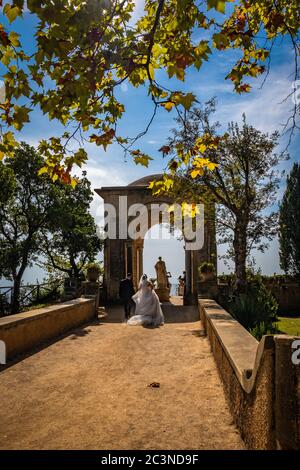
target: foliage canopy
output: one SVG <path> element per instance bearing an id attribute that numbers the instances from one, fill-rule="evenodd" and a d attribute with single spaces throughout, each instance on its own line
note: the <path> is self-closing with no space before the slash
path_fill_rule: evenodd
<path id="1" fill-rule="evenodd" d="M 237 93 L 249 92 L 251 87 L 246 78 L 260 76 L 268 67 L 270 52 L 277 38 L 289 37 L 295 56 L 295 78 L 297 78 L 299 48 L 298 35 L 300 20 L 299 2 L 295 0 L 238 0 L 231 6 L 232 0 L 210 0 L 203 2 L 192 0 L 146 0 L 144 15 L 135 22 L 133 16 L 135 0 L 47 0 L 11 0 L 3 3 L 3 12 L 6 19 L 0 27 L 0 59 L 6 70 L 3 76 L 5 84 L 6 99 L 1 105 L 2 135 L 0 145 L 0 157 L 12 155 L 17 144 L 12 128 L 19 132 L 30 119 L 30 112 L 37 106 L 50 120 L 55 119 L 66 128 L 63 134 L 40 142 L 39 149 L 46 162 L 44 170 L 53 177 L 76 185 L 70 174 L 73 164 L 82 165 L 87 159 L 84 143 L 85 138 L 105 148 L 113 142 L 118 142 L 126 152 L 130 152 L 135 162 L 147 166 L 151 157 L 132 147 L 137 139 L 118 135 L 117 124 L 125 111 L 125 107 L 117 97 L 117 89 L 125 80 L 136 87 L 145 86 L 154 104 L 153 118 L 158 107 L 164 107 L 167 112 L 174 108 L 180 114 L 184 109 L 189 110 L 196 98 L 192 93 L 168 89 L 158 82 L 158 71 L 163 70 L 171 77 L 184 81 L 187 70 L 192 67 L 200 69 L 203 62 L 209 60 L 214 50 L 237 49 L 240 53 L 239 58 L 227 75 Z M 26 51 L 20 36 L 13 28 L 14 22 L 25 14 L 25 5 L 27 14 L 34 15 L 38 21 L 35 36 L 35 49 L 33 53 Z M 205 157 L 206 144 L 205 137 L 187 158 L 198 158 L 202 168 L 211 164 Z M 75 149 L 70 143 L 74 137 L 79 142 Z M 296 104 L 292 120 L 295 125 Z M 202 35 L 210 39 L 194 39 Z M 225 17 L 225 8 L 229 13 Z"/>
<path id="2" fill-rule="evenodd" d="M 246 122 L 245 115 L 242 125 L 232 123 L 228 125 L 227 133 L 221 139 L 217 136 L 218 122 L 211 122 L 215 107 L 215 101 L 211 100 L 201 107 L 194 107 L 185 113 L 184 119 L 177 119 L 177 126 L 173 131 L 173 137 L 169 139 L 167 146 L 171 158 L 170 162 L 178 160 L 178 152 L 186 153 L 196 145 L 202 145 L 203 137 L 198 136 L 207 136 L 205 144 L 208 166 L 202 167 L 200 158 L 196 157 L 191 163 L 188 159 L 184 166 L 175 166 L 175 170 L 169 167 L 172 174 L 165 175 L 163 180 L 154 182 L 152 186 L 155 193 L 167 192 L 180 201 L 188 200 L 195 202 L 210 200 L 216 204 L 217 210 L 217 226 L 220 237 L 219 242 L 229 243 L 229 257 L 234 260 L 237 285 L 246 285 L 246 265 L 251 251 L 254 247 L 263 252 L 268 245 L 268 241 L 277 233 L 277 212 L 267 210 L 276 201 L 276 192 L 280 181 L 277 166 L 280 161 L 285 158 L 284 154 L 276 154 L 274 150 L 278 143 L 278 132 L 269 135 L 261 132 Z M 206 212 L 207 221 L 213 215 Z M 166 183 L 170 179 L 170 188 L 166 188 Z"/>

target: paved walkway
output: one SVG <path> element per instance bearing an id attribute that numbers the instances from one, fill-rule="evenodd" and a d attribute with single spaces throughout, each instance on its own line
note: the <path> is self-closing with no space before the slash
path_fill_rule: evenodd
<path id="1" fill-rule="evenodd" d="M 221 384 L 207 338 L 201 336 L 197 312 L 193 307 L 166 306 L 166 325 L 155 330 L 134 326 L 130 327 L 121 322 L 122 314 L 120 308 L 110 309 L 106 319 L 73 332 L 68 336 L 0 372 L 0 449 L 6 449 L 213 449 L 243 449 L 244 445 L 228 411 Z M 161 383 L 159 388 L 148 387 L 151 382 Z"/>

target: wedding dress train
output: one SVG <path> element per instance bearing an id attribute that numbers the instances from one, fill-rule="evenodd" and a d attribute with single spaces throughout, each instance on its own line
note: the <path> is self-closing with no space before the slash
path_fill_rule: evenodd
<path id="1" fill-rule="evenodd" d="M 148 281 L 146 276 L 144 275 L 141 280 L 139 284 L 139 289 L 132 299 L 135 303 L 136 307 L 135 311 L 135 315 L 130 318 L 126 324 L 130 325 L 160 326 L 164 324 L 164 318 L 160 304 L 158 296 L 152 288 Z"/>

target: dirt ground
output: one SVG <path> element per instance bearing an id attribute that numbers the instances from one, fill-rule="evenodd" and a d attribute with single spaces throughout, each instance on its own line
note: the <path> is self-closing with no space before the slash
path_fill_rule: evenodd
<path id="1" fill-rule="evenodd" d="M 207 338 L 202 336 L 197 312 L 194 307 L 165 306 L 166 324 L 158 329 L 150 329 L 137 326 L 128 326 L 122 321 L 124 312 L 119 308 L 109 308 L 108 317 L 78 330 L 0 372 L 0 449 L 223 449 L 243 449 L 244 445 L 229 413 L 222 387 Z M 154 381 L 160 384 L 158 388 L 148 387 Z"/>

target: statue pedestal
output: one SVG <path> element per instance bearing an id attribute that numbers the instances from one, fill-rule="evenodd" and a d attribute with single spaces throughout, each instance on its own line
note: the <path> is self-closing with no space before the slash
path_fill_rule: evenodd
<path id="1" fill-rule="evenodd" d="M 170 298 L 170 289 L 167 287 L 159 287 L 155 289 L 155 291 L 158 296 L 160 301 L 163 302 L 168 302 Z"/>

